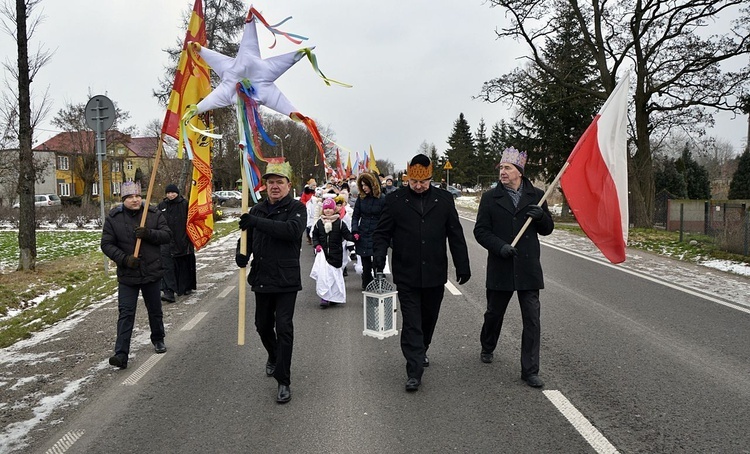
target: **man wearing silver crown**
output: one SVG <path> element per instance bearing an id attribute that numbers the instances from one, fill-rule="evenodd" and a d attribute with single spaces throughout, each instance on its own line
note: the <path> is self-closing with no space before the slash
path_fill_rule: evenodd
<path id="1" fill-rule="evenodd" d="M 480 337 L 481 345 L 480 360 L 485 363 L 493 362 L 493 353 L 497 345 L 506 309 L 514 291 L 518 294 L 523 324 L 521 355 L 521 378 L 531 387 L 542 387 L 543 383 L 539 376 L 539 356 L 541 335 L 539 290 L 544 288 L 543 277 L 540 261 L 540 246 L 538 235 L 549 235 L 554 230 L 554 224 L 546 203 L 538 205 L 544 192 L 533 186 L 530 180 L 523 175 L 527 154 L 512 147 L 503 151 L 499 167 L 499 184 L 481 197 L 474 230 L 474 235 L 479 244 L 488 250 L 486 281 L 487 305 Z M 531 223 L 514 248 L 511 244 L 525 223 L 527 218 L 531 218 Z"/>

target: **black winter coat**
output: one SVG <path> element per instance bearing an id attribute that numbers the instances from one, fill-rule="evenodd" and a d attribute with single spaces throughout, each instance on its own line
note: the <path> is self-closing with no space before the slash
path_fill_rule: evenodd
<path id="1" fill-rule="evenodd" d="M 336 268 L 341 268 L 343 261 L 343 240 L 354 241 L 353 236 L 344 222 L 340 218 L 332 223 L 331 231 L 326 233 L 323 219 L 319 219 L 313 229 L 312 241 L 313 247 L 321 245 L 327 261 L 330 265 Z"/>
<path id="2" fill-rule="evenodd" d="M 100 246 L 105 255 L 117 264 L 117 272 L 118 282 L 128 285 L 138 285 L 153 282 L 162 278 L 163 274 L 160 250 L 160 245 L 170 243 L 171 234 L 164 216 L 154 206 L 149 206 L 145 226 L 149 231 L 149 237 L 142 240 L 139 251 L 140 265 L 138 269 L 129 268 L 125 264 L 126 257 L 134 253 L 136 241 L 135 228 L 139 226 L 143 212 L 143 207 L 137 211 L 127 209 L 121 204 L 111 210 L 104 223 Z"/>
<path id="3" fill-rule="evenodd" d="M 442 286 L 446 283 L 448 265 L 446 237 L 457 274 L 470 275 L 470 265 L 466 242 L 452 195 L 449 192 L 430 187 L 424 194 L 416 194 L 408 188 L 401 188 L 386 197 L 385 206 L 374 234 L 374 256 L 385 256 L 392 239 L 393 257 L 392 269 L 394 281 L 397 286 L 408 288 L 422 288 Z"/>
<path id="4" fill-rule="evenodd" d="M 481 198 L 473 233 L 478 243 L 488 250 L 486 280 L 486 289 L 502 291 L 532 290 L 545 288 L 540 260 L 540 246 L 538 235 L 550 235 L 555 227 L 546 202 L 542 206 L 545 215 L 538 221 L 532 221 L 516 246 L 518 256 L 505 259 L 500 256 L 500 250 L 503 245 L 511 243 L 527 219 L 528 205 L 537 204 L 543 195 L 543 190 L 534 187 L 528 179 L 523 177 L 523 191 L 517 208 L 513 207 L 513 202 L 504 187 L 500 184 L 495 188 L 485 193 Z"/>
<path id="5" fill-rule="evenodd" d="M 373 255 L 373 235 L 384 206 L 385 206 L 385 196 L 381 195 L 377 198 L 371 195 L 361 198 L 357 198 L 352 217 L 352 234 L 357 233 L 361 236 L 355 245 L 357 255 L 368 257 Z"/>
<path id="6" fill-rule="evenodd" d="M 172 200 L 165 198 L 157 207 L 165 217 L 169 228 L 172 233 L 172 240 L 168 246 L 162 246 L 169 250 L 169 255 L 176 257 L 188 255 L 194 253 L 194 247 L 187 233 L 188 202 L 183 196 L 179 195 Z"/>
<path id="7" fill-rule="evenodd" d="M 267 199 L 253 206 L 250 211 L 251 227 L 247 232 L 248 255 L 252 254 L 252 260 L 247 280 L 253 292 L 264 293 L 273 293 L 297 291 L 302 289 L 300 270 L 300 252 L 303 233 L 306 227 L 307 215 L 305 205 L 288 195 L 273 206 L 269 204 Z"/>

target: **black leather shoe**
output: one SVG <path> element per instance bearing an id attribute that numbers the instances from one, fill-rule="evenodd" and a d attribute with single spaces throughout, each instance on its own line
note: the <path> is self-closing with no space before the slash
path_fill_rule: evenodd
<path id="1" fill-rule="evenodd" d="M 430 363 L 429 359 L 427 355 L 425 355 L 422 363 L 423 367 L 429 367 Z"/>
<path id="2" fill-rule="evenodd" d="M 522 379 L 526 382 L 528 386 L 536 388 L 540 388 L 544 386 L 543 382 L 537 374 L 531 374 L 531 375 L 524 377 L 522 375 Z"/>
<path id="3" fill-rule="evenodd" d="M 171 291 L 166 291 L 161 295 L 161 300 L 170 303 L 174 303 L 175 301 L 175 297 L 173 292 Z"/>
<path id="4" fill-rule="evenodd" d="M 291 391 L 288 385 L 279 384 L 278 389 L 277 399 L 276 399 L 278 403 L 283 404 L 289 402 L 291 399 Z"/>
<path id="5" fill-rule="evenodd" d="M 492 363 L 493 361 L 493 353 L 487 353 L 483 352 L 480 354 L 480 358 L 483 363 Z"/>
<path id="6" fill-rule="evenodd" d="M 126 369 L 128 360 L 127 355 L 120 353 L 122 354 L 117 354 L 109 358 L 109 364 L 113 366 L 115 366 L 121 369 Z"/>
<path id="7" fill-rule="evenodd" d="M 164 342 L 165 341 L 156 341 L 153 343 L 155 352 L 161 354 L 161 353 L 165 353 L 167 350 L 167 348 Z"/>
<path id="8" fill-rule="evenodd" d="M 265 368 L 265 372 L 268 377 L 269 375 L 269 377 L 274 375 L 276 366 L 275 363 L 271 363 L 270 361 L 266 363 Z"/>
<path id="9" fill-rule="evenodd" d="M 420 379 L 414 378 L 408 378 L 408 379 L 405 386 L 405 390 L 408 392 L 413 392 L 417 391 L 421 383 Z"/>

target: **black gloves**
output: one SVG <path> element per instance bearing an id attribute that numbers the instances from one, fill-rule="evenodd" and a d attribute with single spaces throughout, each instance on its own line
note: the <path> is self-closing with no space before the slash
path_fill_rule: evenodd
<path id="1" fill-rule="evenodd" d="M 386 261 L 386 257 L 384 256 L 374 256 L 373 259 L 373 267 L 376 272 L 384 270 Z"/>
<path id="2" fill-rule="evenodd" d="M 465 274 L 458 274 L 457 277 L 457 283 L 460 285 L 462 285 L 469 281 L 471 274 L 467 274 L 469 273 Z"/>
<path id="3" fill-rule="evenodd" d="M 242 230 L 248 230 L 252 228 L 255 224 L 255 220 L 253 216 L 248 213 L 245 213 L 240 216 L 239 224 L 239 228 Z"/>
<path id="4" fill-rule="evenodd" d="M 136 238 L 144 239 L 148 239 L 150 235 L 149 230 L 148 228 L 139 226 L 135 228 L 135 234 Z"/>
<path id="5" fill-rule="evenodd" d="M 237 266 L 241 268 L 245 268 L 247 265 L 249 261 L 249 256 L 247 255 L 240 254 L 236 254 L 235 259 Z"/>
<path id="6" fill-rule="evenodd" d="M 139 268 L 140 263 L 140 259 L 132 255 L 128 255 L 125 259 L 125 265 L 130 268 L 134 269 Z"/>
<path id="7" fill-rule="evenodd" d="M 541 220 L 544 214 L 543 210 L 539 205 L 531 204 L 533 205 L 528 205 L 528 209 L 527 214 L 528 217 L 535 221 L 537 221 Z"/>
<path id="8" fill-rule="evenodd" d="M 518 255 L 518 253 L 517 249 L 509 244 L 506 244 L 501 247 L 500 254 L 502 258 L 508 258 L 513 257 Z"/>

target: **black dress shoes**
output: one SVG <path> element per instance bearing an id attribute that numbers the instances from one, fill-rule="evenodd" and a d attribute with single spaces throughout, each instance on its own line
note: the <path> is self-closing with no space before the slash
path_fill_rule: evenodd
<path id="1" fill-rule="evenodd" d="M 480 354 L 480 358 L 483 363 L 492 363 L 493 361 L 493 353 L 487 353 L 483 352 Z"/>
<path id="2" fill-rule="evenodd" d="M 109 364 L 113 366 L 115 366 L 121 369 L 126 369 L 127 367 L 128 358 L 127 355 L 120 353 L 122 354 L 117 354 L 109 358 Z"/>
<path id="3" fill-rule="evenodd" d="M 430 363 L 429 359 L 427 355 L 425 355 L 422 363 L 423 367 L 429 367 Z"/>
<path id="4" fill-rule="evenodd" d="M 276 366 L 275 363 L 273 363 L 269 361 L 269 362 L 266 363 L 265 368 L 265 372 L 268 377 L 273 376 L 275 371 Z"/>
<path id="5" fill-rule="evenodd" d="M 413 392 L 417 391 L 421 383 L 420 379 L 414 378 L 408 378 L 408 379 L 405 386 L 405 390 L 408 392 Z"/>
<path id="6" fill-rule="evenodd" d="M 173 291 L 171 290 L 167 290 L 163 292 L 161 296 L 161 300 L 170 303 L 174 303 L 175 301 L 175 296 Z"/>
<path id="7" fill-rule="evenodd" d="M 536 388 L 540 388 L 544 386 L 543 382 L 537 374 L 533 374 L 526 376 L 522 376 L 522 379 L 526 382 L 528 386 Z"/>
<path id="8" fill-rule="evenodd" d="M 165 353 L 167 350 L 167 348 L 164 342 L 165 341 L 156 341 L 153 343 L 155 352 L 161 354 L 161 353 Z"/>
<path id="9" fill-rule="evenodd" d="M 291 399 L 291 391 L 288 385 L 279 384 L 278 389 L 277 400 L 276 398 L 277 403 L 283 404 L 289 402 Z"/>

